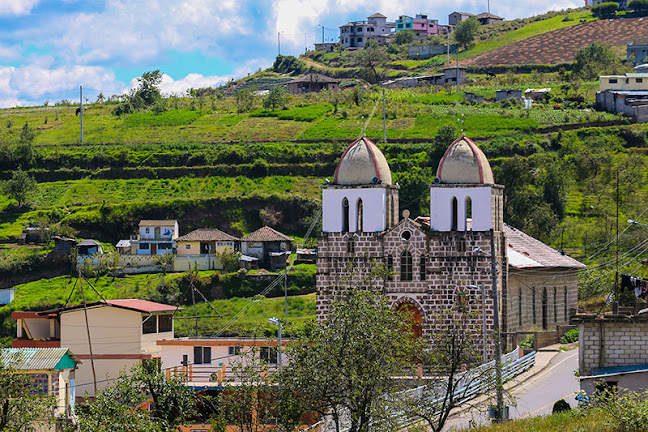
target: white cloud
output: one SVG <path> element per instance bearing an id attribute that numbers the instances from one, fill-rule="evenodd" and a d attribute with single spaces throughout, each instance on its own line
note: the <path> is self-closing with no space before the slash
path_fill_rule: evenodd
<path id="1" fill-rule="evenodd" d="M 26 15 L 30 14 L 32 10 L 39 2 L 39 0 L 0 0 L 0 16 L 19 16 Z"/>
<path id="2" fill-rule="evenodd" d="M 175 80 L 170 76 L 164 73 L 160 88 L 161 92 L 165 95 L 178 94 L 186 94 L 186 91 L 190 88 L 201 88 L 224 84 L 228 81 L 229 77 L 219 76 L 205 76 L 196 73 L 192 73 L 179 80 Z M 137 80 L 135 79 L 131 83 L 131 87 L 137 85 Z"/>

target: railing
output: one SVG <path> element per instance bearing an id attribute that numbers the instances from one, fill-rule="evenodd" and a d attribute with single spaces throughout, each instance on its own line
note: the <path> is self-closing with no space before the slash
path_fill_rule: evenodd
<path id="1" fill-rule="evenodd" d="M 453 395 L 457 406 L 476 397 L 486 392 L 494 386 L 495 361 L 493 360 L 463 373 L 455 384 Z M 447 383 L 441 382 L 435 386 L 431 385 L 421 386 L 393 394 L 391 398 L 393 402 L 403 402 L 421 400 L 425 397 L 427 405 L 436 406 L 442 401 L 445 396 Z M 519 358 L 519 347 L 501 357 L 503 382 L 507 381 L 532 367 L 535 363 L 536 351 Z M 401 409 L 396 409 L 390 416 L 399 427 L 403 428 L 419 419 Z M 348 414 L 342 416 L 341 432 L 348 432 L 350 428 L 350 420 Z M 323 430 L 328 431 L 333 431 L 335 427 L 334 421 L 326 421 Z"/>

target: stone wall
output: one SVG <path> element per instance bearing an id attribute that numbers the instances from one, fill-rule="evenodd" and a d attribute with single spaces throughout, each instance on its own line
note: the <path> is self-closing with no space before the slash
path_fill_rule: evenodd
<path id="1" fill-rule="evenodd" d="M 648 364 L 648 322 L 623 320 L 619 322 L 612 320 L 599 319 L 579 322 L 579 367 L 581 376 L 587 376 L 592 374 L 593 370 L 599 368 Z"/>

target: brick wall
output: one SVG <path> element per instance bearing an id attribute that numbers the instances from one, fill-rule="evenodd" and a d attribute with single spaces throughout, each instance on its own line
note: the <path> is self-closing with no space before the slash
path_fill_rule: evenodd
<path id="1" fill-rule="evenodd" d="M 642 364 L 648 364 L 648 322 L 614 322 L 601 320 L 579 323 L 579 367 L 581 376 L 591 375 L 593 369 L 605 367 L 626 366 Z"/>

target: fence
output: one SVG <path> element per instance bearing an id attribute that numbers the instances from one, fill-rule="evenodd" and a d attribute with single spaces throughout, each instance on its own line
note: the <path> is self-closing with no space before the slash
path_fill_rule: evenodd
<path id="1" fill-rule="evenodd" d="M 418 418 L 402 408 L 403 404 L 414 401 L 425 401 L 426 406 L 437 407 L 446 395 L 447 382 L 441 380 L 435 385 L 422 386 L 393 394 L 389 402 L 393 402 L 396 407 L 389 416 L 398 427 L 402 428 L 418 420 Z M 486 392 L 494 387 L 495 360 L 488 362 L 461 374 L 455 384 L 455 389 L 453 393 L 455 404 L 459 405 L 476 397 Z M 502 369 L 502 380 L 507 381 L 532 367 L 535 363 L 535 351 L 519 358 L 520 349 L 516 349 L 506 354 L 501 357 Z M 340 420 L 341 425 L 340 430 L 346 432 L 350 431 L 350 419 L 347 412 Z M 327 418 L 322 426 L 322 431 L 331 432 L 335 430 L 335 421 Z"/>

